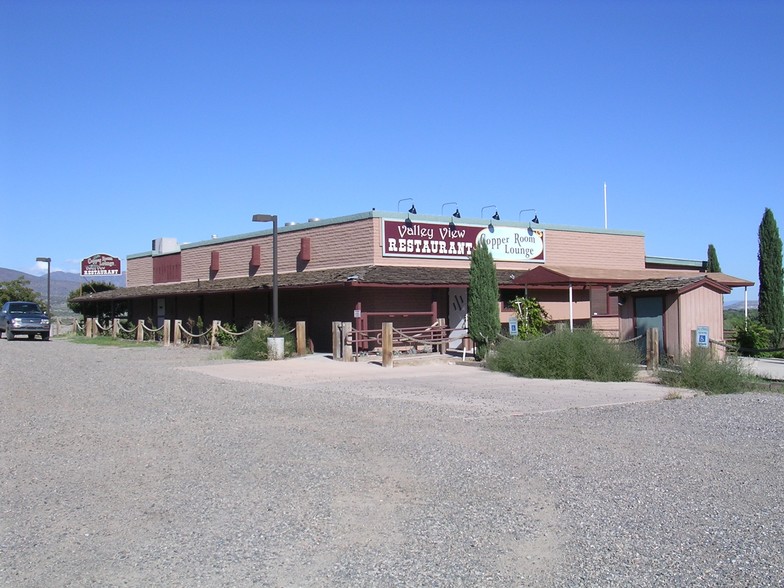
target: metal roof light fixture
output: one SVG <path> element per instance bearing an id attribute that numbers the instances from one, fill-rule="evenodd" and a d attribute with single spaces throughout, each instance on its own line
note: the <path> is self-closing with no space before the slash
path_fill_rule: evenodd
<path id="1" fill-rule="evenodd" d="M 398 206 L 397 211 L 400 212 L 400 204 L 405 201 L 411 201 L 412 203 L 411 207 L 409 208 L 408 213 L 413 214 L 417 214 L 417 211 L 414 203 L 414 199 L 412 198 L 403 198 L 398 201 Z"/>
<path id="2" fill-rule="evenodd" d="M 413 224 L 410 218 L 410 214 L 418 214 L 414 203 L 413 202 L 413 198 L 403 198 L 398 201 L 398 212 L 400 212 L 400 204 L 405 201 L 412 201 L 412 205 L 408 210 L 408 215 L 405 221 L 404 221 L 407 226 L 411 226 Z"/>
<path id="3" fill-rule="evenodd" d="M 491 208 L 495 208 L 495 212 L 492 217 L 492 219 L 497 221 L 501 219 L 497 209 L 496 205 L 483 206 L 480 212 L 480 219 L 486 209 Z M 491 221 L 488 226 L 488 228 L 491 232 L 495 229 Z"/>
<path id="4" fill-rule="evenodd" d="M 536 210 L 537 209 L 531 208 L 527 209 L 523 209 L 519 211 L 518 218 L 518 222 L 520 219 L 523 211 L 524 212 L 528 211 L 532 211 L 534 212 L 534 216 L 533 217 L 529 222 L 529 230 L 531 227 L 531 223 L 539 224 L 539 219 Z"/>
<path id="5" fill-rule="evenodd" d="M 458 207 L 457 206 L 457 202 L 447 202 L 442 204 L 441 211 L 442 216 L 443 214 L 444 208 L 448 205 L 454 204 L 456 206 L 455 210 L 452 214 L 450 219 L 449 226 L 450 230 L 454 230 L 455 228 L 454 218 L 462 218 Z"/>
<path id="6" fill-rule="evenodd" d="M 452 217 L 457 218 L 461 218 L 461 215 L 459 211 L 459 208 L 457 208 L 457 202 L 451 201 L 453 202 L 447 202 L 441 205 L 441 215 L 443 215 L 444 208 L 448 205 L 453 204 L 456 206 L 455 212 L 451 215 Z"/>

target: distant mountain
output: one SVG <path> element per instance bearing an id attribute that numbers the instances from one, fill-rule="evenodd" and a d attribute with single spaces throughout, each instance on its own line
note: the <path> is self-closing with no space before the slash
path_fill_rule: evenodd
<path id="1" fill-rule="evenodd" d="M 53 271 L 50 276 L 51 296 L 52 309 L 57 313 L 69 312 L 66 302 L 68 296 L 73 290 L 78 289 L 80 284 L 91 282 L 100 282 L 111 283 L 118 287 L 124 287 L 126 283 L 126 278 L 125 274 L 118 276 L 104 276 L 82 277 L 80 274 L 60 271 Z M 0 282 L 12 281 L 22 277 L 29 282 L 29 287 L 38 293 L 44 301 L 47 295 L 47 275 L 37 276 L 21 271 L 0 267 Z"/>
<path id="2" fill-rule="evenodd" d="M 738 310 L 742 311 L 744 308 L 744 302 L 742 301 L 726 302 L 723 309 L 728 310 Z M 758 309 L 758 300 L 748 300 L 748 309 Z"/>

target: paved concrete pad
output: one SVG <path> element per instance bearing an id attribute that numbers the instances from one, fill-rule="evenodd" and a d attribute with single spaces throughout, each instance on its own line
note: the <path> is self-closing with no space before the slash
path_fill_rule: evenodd
<path id="1" fill-rule="evenodd" d="M 660 400 L 673 390 L 655 383 L 633 382 L 610 382 L 562 381 L 519 378 L 454 361 L 425 363 L 421 365 L 407 365 L 385 368 L 375 363 L 351 363 L 335 361 L 321 354 L 275 362 L 239 361 L 184 369 L 227 380 L 258 383 L 297 389 L 339 390 L 363 397 L 394 399 L 463 408 L 470 413 L 515 415 Z M 677 394 L 682 396 L 690 394 L 681 390 Z"/>
<path id="2" fill-rule="evenodd" d="M 784 360 L 779 359 L 757 358 L 741 358 L 741 360 L 755 375 L 772 380 L 784 381 Z"/>

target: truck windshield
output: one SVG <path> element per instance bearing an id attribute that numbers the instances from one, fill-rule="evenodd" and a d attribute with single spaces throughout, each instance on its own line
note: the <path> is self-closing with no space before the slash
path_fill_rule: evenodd
<path id="1" fill-rule="evenodd" d="M 9 310 L 10 313 L 21 313 L 36 312 L 40 312 L 38 305 L 34 303 L 21 303 L 10 305 Z"/>

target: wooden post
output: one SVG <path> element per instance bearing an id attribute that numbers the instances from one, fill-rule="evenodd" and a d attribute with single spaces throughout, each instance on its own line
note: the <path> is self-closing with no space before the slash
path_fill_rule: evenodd
<path id="1" fill-rule="evenodd" d="M 393 322 L 384 322 L 382 325 L 382 367 L 393 367 Z"/>
<path id="2" fill-rule="evenodd" d="M 646 370 L 651 371 L 657 369 L 659 366 L 659 330 L 656 328 L 648 328 L 646 335 Z"/>
<path id="3" fill-rule="evenodd" d="M 340 321 L 332 321 L 332 359 L 335 360 L 341 359 L 343 350 L 341 338 L 342 324 Z"/>
<path id="4" fill-rule="evenodd" d="M 212 326 L 210 340 L 210 349 L 214 349 L 217 344 L 217 338 L 218 328 L 220 327 L 221 321 L 217 320 L 212 320 Z"/>
<path id="5" fill-rule="evenodd" d="M 115 318 L 113 319 L 112 320 L 112 338 L 117 339 L 119 335 L 119 327 L 120 319 Z"/>
<path id="6" fill-rule="evenodd" d="M 139 319 L 137 325 L 136 341 L 141 343 L 144 339 L 144 319 Z"/>
<path id="7" fill-rule="evenodd" d="M 446 323 L 446 319 L 442 318 L 438 319 L 439 332 L 441 343 L 438 344 L 440 354 L 445 354 L 448 342 L 445 336 Z"/>
<path id="8" fill-rule="evenodd" d="M 182 319 L 175 319 L 174 323 L 173 338 L 173 342 L 175 346 L 181 345 L 182 339 Z"/>
<path id="9" fill-rule="evenodd" d="M 93 337 L 93 320 L 95 320 L 91 317 L 87 317 L 85 320 L 85 335 L 88 339 Z"/>
<path id="10" fill-rule="evenodd" d="M 297 321 L 295 327 L 296 325 L 296 343 L 297 355 L 302 356 L 307 355 L 306 325 L 306 321 Z"/>
<path id="11" fill-rule="evenodd" d="M 353 326 L 351 322 L 342 322 L 343 332 L 343 361 L 348 362 L 353 361 L 354 357 L 352 345 L 353 345 L 352 330 Z"/>
<path id="12" fill-rule="evenodd" d="M 171 332 L 170 334 L 171 326 L 171 319 L 166 319 L 163 323 L 162 335 L 163 345 L 165 347 L 170 345 L 171 341 Z"/>

